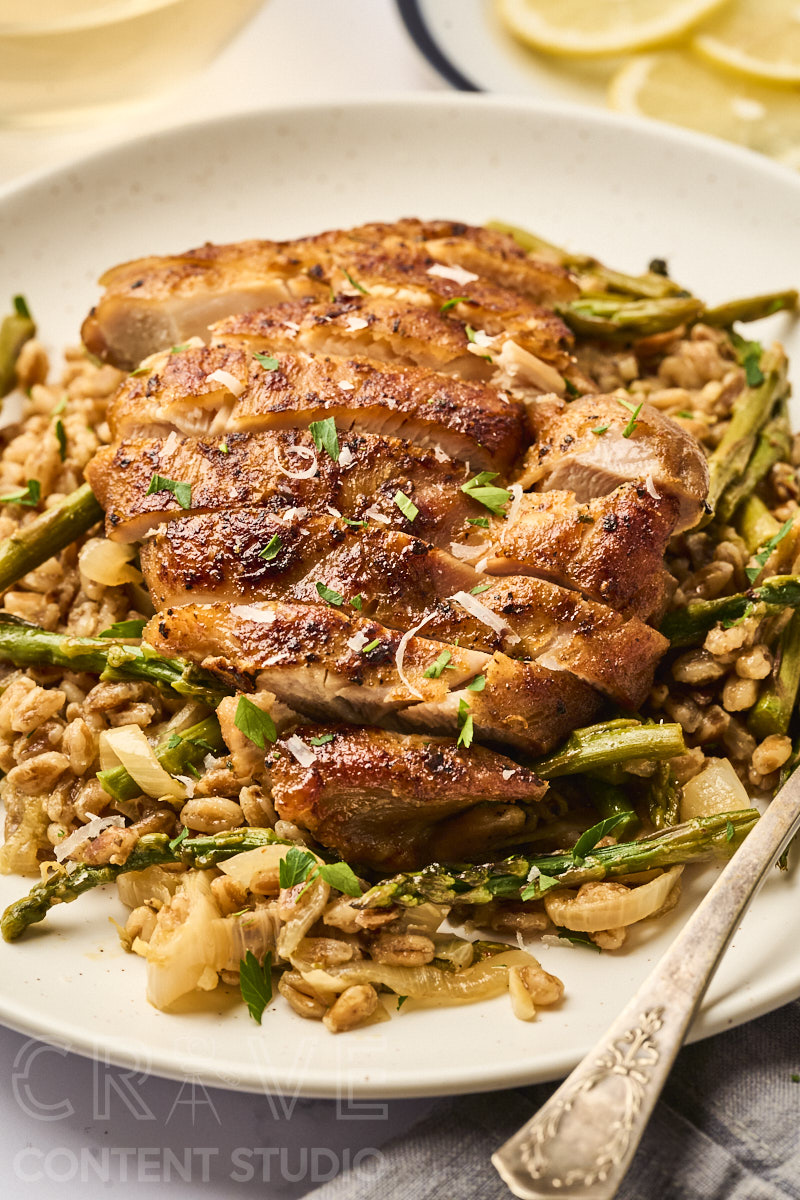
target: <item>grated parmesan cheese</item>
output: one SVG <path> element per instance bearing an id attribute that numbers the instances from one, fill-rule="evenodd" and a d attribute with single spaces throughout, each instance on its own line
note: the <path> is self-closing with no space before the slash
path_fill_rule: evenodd
<path id="1" fill-rule="evenodd" d="M 427 270 L 427 274 L 449 280 L 462 285 L 478 280 L 479 276 L 476 274 L 456 265 L 449 265 L 437 263 Z"/>
<path id="2" fill-rule="evenodd" d="M 62 862 L 75 849 L 86 841 L 94 839 L 105 829 L 111 827 L 124 827 L 125 823 L 124 817 L 120 815 L 115 815 L 100 817 L 89 814 L 93 819 L 69 835 L 56 847 L 54 852 L 56 860 Z"/>
<path id="3" fill-rule="evenodd" d="M 233 395 L 237 397 L 243 393 L 247 385 L 239 380 L 231 373 L 222 369 L 218 369 L 207 376 L 207 381 L 220 383 L 224 387 Z"/>
<path id="4" fill-rule="evenodd" d="M 297 735 L 291 735 L 284 743 L 285 747 L 302 767 L 310 767 L 316 760 L 316 755 L 313 749 Z"/>

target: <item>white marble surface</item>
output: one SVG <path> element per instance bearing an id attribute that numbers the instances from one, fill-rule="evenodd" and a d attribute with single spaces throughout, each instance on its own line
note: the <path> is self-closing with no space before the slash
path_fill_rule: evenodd
<path id="1" fill-rule="evenodd" d="M 0 1195 L 31 1200 L 59 1195 L 60 1200 L 95 1200 L 96 1196 L 146 1191 L 159 1196 L 167 1184 L 175 1200 L 202 1187 L 215 1196 L 300 1197 L 353 1162 L 368 1174 L 388 1137 L 406 1128 L 429 1109 L 432 1101 L 357 1102 L 344 1095 L 339 1101 L 303 1100 L 208 1090 L 189 1079 L 181 1083 L 132 1074 L 0 1029 Z M 391 0 L 269 0 L 258 15 L 202 76 L 134 111 L 91 126 L 27 130 L 0 129 L 0 187 L 91 152 L 150 131 L 219 114 L 308 99 L 441 88 L 445 87 L 408 39 Z M 0 295 L 10 290 L 0 279 Z"/>

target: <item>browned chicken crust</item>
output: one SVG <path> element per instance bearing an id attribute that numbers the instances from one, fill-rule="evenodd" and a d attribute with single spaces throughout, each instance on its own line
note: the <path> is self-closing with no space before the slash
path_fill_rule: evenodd
<path id="1" fill-rule="evenodd" d="M 325 736 L 331 740 L 312 748 L 316 760 L 308 766 L 300 766 L 282 739 L 270 761 L 270 787 L 277 814 L 307 830 L 347 861 L 383 870 L 412 870 L 432 860 L 457 861 L 484 856 L 528 837 L 537 824 L 536 807 L 547 787 L 533 772 L 486 748 L 476 746 L 466 755 L 452 739 L 402 735 L 374 728 L 309 726 L 294 731 L 306 742 Z"/>

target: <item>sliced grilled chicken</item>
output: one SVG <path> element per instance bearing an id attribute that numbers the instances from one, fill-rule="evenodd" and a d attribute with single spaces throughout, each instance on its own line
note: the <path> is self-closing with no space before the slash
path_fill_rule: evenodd
<path id="1" fill-rule="evenodd" d="M 532 574 L 579 590 L 588 597 L 601 601 L 623 614 L 638 616 L 645 620 L 662 613 L 671 580 L 664 567 L 663 555 L 679 514 L 678 500 L 665 493 L 656 499 L 643 484 L 629 483 L 583 504 L 577 501 L 573 492 L 524 493 L 513 519 L 492 521 L 493 552 L 487 556 L 485 570 L 491 574 Z"/>
<path id="2" fill-rule="evenodd" d="M 147 372 L 127 377 L 109 410 L 113 436 L 122 438 L 134 432 L 159 435 L 172 430 L 193 436 L 306 428 L 312 423 L 332 417 L 338 430 L 404 438 L 426 448 L 439 447 L 447 456 L 469 462 L 482 469 L 506 470 L 519 455 L 528 428 L 523 404 L 485 384 L 444 377 L 430 369 L 385 365 L 365 358 L 317 357 L 302 352 L 260 357 L 241 347 L 218 343 L 213 347 L 192 347 L 157 357 Z"/>
<path id="3" fill-rule="evenodd" d="M 254 434 L 232 434 L 218 440 L 182 437 L 174 432 L 165 438 L 132 437 L 99 452 L 87 468 L 86 475 L 106 514 L 106 533 L 116 541 L 131 542 L 144 538 L 158 523 L 185 515 L 177 496 L 163 486 L 155 492 L 154 475 L 188 485 L 191 490 L 185 506 L 192 511 L 231 510 L 242 506 L 263 505 L 267 511 L 285 515 L 297 509 L 321 513 L 332 506 L 350 519 L 374 519 L 445 545 L 469 532 L 468 518 L 485 510 L 460 490 L 466 478 L 465 466 L 448 459 L 443 453 L 421 450 L 397 439 L 351 434 L 340 437 L 340 460 L 335 463 L 325 451 L 316 451 L 310 433 L 277 432 Z M 413 521 L 401 511 L 395 498 L 400 491 L 419 509 Z"/>
<path id="4" fill-rule="evenodd" d="M 213 322 L 232 314 L 308 297 L 323 301 L 334 294 L 387 296 L 436 308 L 465 295 L 479 327 L 498 334 L 522 315 L 532 317 L 531 302 L 571 299 L 577 292 L 573 279 L 559 267 L 526 256 L 509 237 L 452 223 L 405 221 L 392 226 L 374 225 L 287 242 L 249 241 L 228 245 L 208 245 L 174 256 L 148 258 L 119 265 L 101 277 L 106 292 L 86 320 L 81 333 L 89 350 L 123 368 L 131 368 L 148 355 L 196 335 L 204 336 Z M 564 348 L 572 344 L 568 330 L 561 325 Z M 552 313 L 541 311 L 542 322 L 552 323 Z"/>
<path id="5" fill-rule="evenodd" d="M 533 772 L 488 749 L 475 746 L 466 752 L 449 739 L 402 735 L 374 728 L 309 726 L 297 729 L 293 735 L 302 740 L 313 761 L 301 766 L 284 737 L 279 743 L 280 753 L 271 757 L 270 785 L 277 814 L 309 831 L 319 842 L 349 862 L 384 870 L 412 870 L 432 861 L 462 861 L 491 854 L 505 846 L 522 843 L 537 824 L 537 807 L 547 787 Z M 330 739 L 319 746 L 311 743 L 322 738 Z"/>
<path id="6" fill-rule="evenodd" d="M 289 524 L 257 508 L 178 518 L 160 527 L 141 549 L 142 568 L 156 606 L 265 599 L 318 603 L 320 582 L 347 600 L 359 597 L 362 613 L 393 629 L 408 630 L 427 617 L 424 633 L 427 638 L 489 653 L 500 650 L 515 658 L 530 658 L 555 671 L 567 670 L 626 708 L 637 708 L 648 692 L 655 667 L 667 646 L 667 640 L 637 618 L 626 620 L 607 606 L 585 600 L 577 593 L 533 577 L 506 577 L 500 580 L 481 575 L 465 562 L 412 536 L 372 524 L 357 530 L 334 518 L 307 515 Z"/>
<path id="7" fill-rule="evenodd" d="M 340 608 L 260 601 L 250 605 L 194 604 L 167 610 L 150 620 L 143 638 L 162 653 L 186 657 L 241 689 L 266 689 L 294 709 L 317 720 L 332 719 L 390 725 L 395 728 L 455 736 L 467 713 L 460 702 L 471 705 L 476 740 L 515 747 L 531 754 L 541 753 L 595 715 L 602 703 L 598 693 L 567 672 L 554 672 L 536 663 L 515 661 L 500 653 L 492 656 L 449 645 L 447 669 L 435 671 L 443 644 L 397 632 Z M 470 679 L 482 689 L 454 691 Z"/>
<path id="8" fill-rule="evenodd" d="M 529 452 L 521 481 L 525 487 L 536 486 L 538 490 L 571 490 L 580 502 L 608 494 L 624 482 L 646 481 L 652 494 L 674 497 L 680 506 L 674 531 L 679 532 L 694 525 L 699 518 L 707 494 L 709 478 L 706 458 L 696 440 L 675 422 L 648 404 L 634 405 L 629 398 L 609 395 L 584 397 L 565 406 L 560 416 L 548 423 L 539 442 Z"/>

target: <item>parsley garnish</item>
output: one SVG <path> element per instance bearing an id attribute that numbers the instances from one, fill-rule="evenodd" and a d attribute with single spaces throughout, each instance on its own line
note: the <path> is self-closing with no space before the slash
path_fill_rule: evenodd
<path id="1" fill-rule="evenodd" d="M 481 528 L 488 529 L 489 527 L 489 519 L 484 517 L 471 518 L 467 518 L 467 523 Z"/>
<path id="2" fill-rule="evenodd" d="M 574 931 L 566 928 L 555 926 L 555 932 L 557 936 L 577 945 L 585 946 L 601 953 L 601 948 L 595 943 L 587 933 Z"/>
<path id="3" fill-rule="evenodd" d="M 309 744 L 313 746 L 321 746 L 333 741 L 334 735 L 329 733 L 316 737 L 309 738 Z"/>
<path id="4" fill-rule="evenodd" d="M 359 592 L 356 596 L 349 600 L 349 604 L 354 608 L 359 611 L 362 609 L 363 603 L 363 598 Z"/>
<path id="5" fill-rule="evenodd" d="M 273 560 L 279 554 L 282 547 L 282 542 L 280 536 L 275 533 L 263 549 L 259 551 L 258 557 L 268 562 Z"/>
<path id="6" fill-rule="evenodd" d="M 143 619 L 134 619 L 125 621 L 116 622 L 100 633 L 99 636 L 105 638 L 141 638 L 146 621 Z"/>
<path id="7" fill-rule="evenodd" d="M 254 355 L 255 359 L 266 369 L 272 371 L 278 369 L 279 365 L 279 360 L 272 356 L 259 352 L 255 352 Z"/>
<path id="8" fill-rule="evenodd" d="M 679 410 L 675 415 L 680 418 L 687 419 L 694 419 L 694 413 L 686 410 Z"/>
<path id="9" fill-rule="evenodd" d="M 331 864 L 317 863 L 315 856 L 311 852 L 292 846 L 279 864 L 279 884 L 282 889 L 291 888 L 304 881 L 308 887 L 319 877 L 333 887 L 347 895 L 358 896 L 362 894 L 362 889 L 354 873 L 347 863 L 341 862 Z"/>
<path id="10" fill-rule="evenodd" d="M 381 644 L 380 638 L 376 638 L 372 641 L 366 645 L 362 648 L 362 653 L 367 654 L 374 650 L 377 646 Z"/>
<path id="11" fill-rule="evenodd" d="M 366 527 L 368 524 L 368 520 L 359 520 L 343 517 L 342 520 L 349 526 L 356 528 Z"/>
<path id="12" fill-rule="evenodd" d="M 335 606 L 340 606 L 343 602 L 343 596 L 336 591 L 328 587 L 323 582 L 316 582 L 316 589 L 321 598 Z"/>
<path id="13" fill-rule="evenodd" d="M 357 878 L 349 865 L 343 862 L 329 864 L 320 864 L 317 869 L 318 875 L 331 886 L 347 895 L 359 896 L 363 893 Z"/>
<path id="14" fill-rule="evenodd" d="M 239 697 L 234 719 L 234 724 L 251 742 L 264 751 L 267 747 L 267 743 L 274 743 L 277 738 L 277 732 L 273 721 L 269 714 L 261 709 L 244 695 Z"/>
<path id="15" fill-rule="evenodd" d="M 341 268 L 349 283 L 359 292 L 365 295 L 369 294 L 368 290 L 364 286 L 357 282 L 345 268 Z"/>
<path id="16" fill-rule="evenodd" d="M 636 427 L 639 414 L 643 406 L 643 401 L 635 406 L 631 403 L 617 396 L 618 402 L 632 414 L 630 419 L 622 433 L 623 438 L 630 438 Z"/>
<path id="17" fill-rule="evenodd" d="M 226 439 L 223 439 L 218 446 L 219 451 L 224 454 L 228 454 L 229 452 L 228 444 Z"/>
<path id="18" fill-rule="evenodd" d="M 790 517 L 775 535 L 765 543 L 761 549 L 755 556 L 755 560 L 758 566 L 745 568 L 745 573 L 750 583 L 754 583 L 766 564 L 772 552 L 788 533 L 792 526 L 794 520 Z"/>
<path id="19" fill-rule="evenodd" d="M 409 521 L 413 522 L 420 512 L 417 507 L 409 497 L 399 489 L 394 496 L 394 501 L 403 514 Z"/>
<path id="20" fill-rule="evenodd" d="M 184 827 L 178 835 L 168 843 L 170 851 L 174 853 L 184 841 L 188 838 L 189 834 L 188 827 Z"/>
<path id="21" fill-rule="evenodd" d="M 492 583 L 488 583 L 483 585 L 478 585 L 470 590 L 470 595 L 478 595 L 488 590 L 492 587 Z"/>
<path id="22" fill-rule="evenodd" d="M 408 997 L 407 995 L 397 995 L 397 1012 L 402 1008 L 403 1004 L 407 1001 Z M 792 1078 L 795 1080 L 800 1080 L 800 1076 L 796 1076 Z"/>
<path id="23" fill-rule="evenodd" d="M 24 506 L 34 507 L 38 505 L 41 494 L 41 486 L 38 480 L 30 479 L 27 483 L 26 487 L 0 497 L 0 502 L 5 503 L 17 503 Z"/>
<path id="24" fill-rule="evenodd" d="M 310 423 L 309 430 L 317 450 L 325 450 L 334 462 L 338 462 L 340 450 L 337 432 L 334 418 L 333 417 Z"/>
<path id="25" fill-rule="evenodd" d="M 601 425 L 592 429 L 591 432 L 596 435 L 599 436 L 605 433 L 609 428 L 609 424 L 604 424 L 606 425 Z"/>
<path id="26" fill-rule="evenodd" d="M 477 331 L 467 324 L 465 330 L 469 343 L 479 345 L 477 337 Z M 479 357 L 483 357 L 487 361 L 491 363 L 493 358 L 487 353 Z"/>
<path id="27" fill-rule="evenodd" d="M 467 690 L 478 692 L 482 691 L 485 686 L 486 680 L 484 675 L 477 675 L 467 686 Z"/>
<path id="28" fill-rule="evenodd" d="M 181 352 L 190 348 L 188 341 L 187 343 L 176 344 L 171 347 L 169 353 L 173 354 Z"/>
<path id="29" fill-rule="evenodd" d="M 150 495 L 162 491 L 168 491 L 172 493 L 180 507 L 184 509 L 189 509 L 191 505 L 191 484 L 173 480 L 158 474 L 154 472 L 145 495 Z"/>
<path id="30" fill-rule="evenodd" d="M 628 810 L 605 819 L 585 831 L 578 839 L 571 851 L 573 858 L 578 859 L 585 858 L 602 838 L 604 837 L 620 824 L 630 819 L 633 814 Z"/>
<path id="31" fill-rule="evenodd" d="M 141 366 L 130 372 L 130 377 L 136 377 L 148 374 L 150 368 Z"/>
<path id="32" fill-rule="evenodd" d="M 435 661 L 423 673 L 425 678 L 439 678 L 445 669 L 455 669 L 447 666 L 452 656 L 449 650 L 444 650 L 439 655 Z"/>
<path id="33" fill-rule="evenodd" d="M 272 999 L 272 988 L 271 969 L 272 957 L 270 952 L 265 955 L 263 964 L 259 963 L 252 951 L 248 950 L 245 957 L 239 963 L 241 995 L 247 1006 L 251 1017 L 260 1025 L 262 1020 L 263 1012 Z"/>
<path id="34" fill-rule="evenodd" d="M 442 304 L 439 310 L 440 315 L 444 315 L 457 305 L 461 303 L 470 303 L 470 297 L 458 296 L 450 299 Z"/>
<path id="35" fill-rule="evenodd" d="M 760 362 L 763 351 L 762 345 L 756 341 L 750 341 L 735 332 L 731 332 L 731 340 L 736 352 L 737 360 L 744 369 L 746 382 L 749 387 L 756 387 L 764 382 L 765 377 L 760 367 Z"/>
<path id="36" fill-rule="evenodd" d="M 170 750 L 175 749 L 180 745 L 183 740 L 180 734 L 172 733 L 168 739 L 166 745 L 166 749 Z"/>
<path id="37" fill-rule="evenodd" d="M 528 900 L 541 895 L 555 887 L 565 886 L 559 880 L 540 872 L 525 888 L 522 892 L 520 898 L 523 900 Z"/>
<path id="38" fill-rule="evenodd" d="M 282 889 L 288 889 L 305 880 L 309 872 L 316 863 L 316 859 L 312 853 L 292 845 L 279 864 L 279 884 Z"/>
<path id="39" fill-rule="evenodd" d="M 29 320 L 31 319 L 31 313 L 26 300 L 24 296 L 20 295 L 15 295 L 12 301 L 14 309 L 17 315 Z"/>
<path id="40" fill-rule="evenodd" d="M 511 492 L 505 489 L 491 485 L 491 481 L 499 474 L 495 472 L 483 471 L 461 486 L 461 491 L 486 507 L 496 515 L 504 515 L 504 510 L 511 498 Z"/>
<path id="41" fill-rule="evenodd" d="M 577 397 L 581 394 L 579 388 L 567 378 L 564 378 L 564 384 L 567 395 L 571 397 Z"/>
<path id="42" fill-rule="evenodd" d="M 471 713 L 469 704 L 463 698 L 459 700 L 458 717 L 458 726 L 459 730 L 457 742 L 458 747 L 463 746 L 468 749 L 471 744 L 473 739 L 473 718 Z"/>
<path id="43" fill-rule="evenodd" d="M 735 828 L 733 824 L 730 820 L 726 820 L 726 839 L 729 843 L 734 839 L 735 833 Z"/>
<path id="44" fill-rule="evenodd" d="M 63 422 L 60 417 L 55 421 L 54 432 L 59 448 L 59 455 L 62 462 L 66 459 L 67 442 L 65 430 Z"/>
<path id="45" fill-rule="evenodd" d="M 578 523 L 593 524 L 595 523 L 595 519 L 587 514 L 582 513 L 578 513 L 577 517 Z"/>

